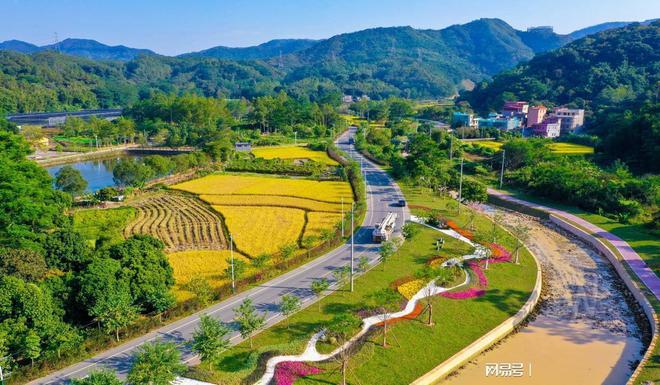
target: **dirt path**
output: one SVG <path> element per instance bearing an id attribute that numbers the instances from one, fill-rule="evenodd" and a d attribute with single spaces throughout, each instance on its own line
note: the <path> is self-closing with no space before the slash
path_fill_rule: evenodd
<path id="1" fill-rule="evenodd" d="M 624 384 L 631 373 L 630 364 L 638 360 L 642 349 L 641 334 L 632 311 L 620 289 L 618 280 L 608 261 L 580 241 L 574 239 L 552 226 L 513 212 L 502 212 L 504 225 L 523 223 L 531 229 L 527 245 L 538 258 L 542 266 L 546 287 L 541 299 L 542 304 L 536 317 L 517 333 L 475 359 L 443 383 L 454 385 L 491 384 L 531 384 L 535 385 L 576 384 Z M 518 377 L 492 374 L 486 375 L 487 369 L 493 370 L 495 364 L 510 364 L 522 364 L 522 375 Z M 485 211 L 491 215 L 494 211 L 486 206 Z"/>

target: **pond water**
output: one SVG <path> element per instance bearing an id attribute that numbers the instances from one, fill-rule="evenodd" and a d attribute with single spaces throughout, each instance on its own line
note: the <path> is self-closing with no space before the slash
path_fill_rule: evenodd
<path id="1" fill-rule="evenodd" d="M 83 178 L 87 180 L 88 186 L 86 191 L 90 192 L 94 192 L 103 188 L 116 185 L 113 179 L 113 169 L 120 159 L 130 158 L 137 159 L 145 158 L 145 155 L 138 155 L 122 154 L 109 158 L 89 160 L 66 164 L 58 165 L 47 167 L 48 173 L 54 178 L 58 171 L 65 166 L 69 165 L 80 171 Z"/>

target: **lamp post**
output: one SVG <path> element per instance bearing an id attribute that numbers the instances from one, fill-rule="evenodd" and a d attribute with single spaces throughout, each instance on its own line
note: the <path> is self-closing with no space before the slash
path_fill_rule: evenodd
<path id="1" fill-rule="evenodd" d="M 463 171 L 464 159 L 462 156 L 461 159 L 460 173 L 459 188 L 458 207 L 458 212 L 460 215 L 460 208 L 462 197 L 462 189 L 463 175 Z"/>
<path id="2" fill-rule="evenodd" d="M 354 232 L 355 234 L 354 227 L 354 202 L 351 206 L 351 252 L 350 250 L 351 263 L 350 268 L 351 266 L 350 279 L 350 289 L 352 293 L 354 289 Z"/>
<path id="3" fill-rule="evenodd" d="M 344 200 L 342 196 L 341 201 L 341 233 L 342 239 L 345 235 L 344 226 L 344 218 L 345 220 L 344 211 Z"/>
<path id="4" fill-rule="evenodd" d="M 500 181 L 499 185 L 500 189 L 502 188 L 503 184 L 503 175 L 505 164 L 505 151 L 503 148 L 502 153 L 502 161 L 501 168 Z"/>

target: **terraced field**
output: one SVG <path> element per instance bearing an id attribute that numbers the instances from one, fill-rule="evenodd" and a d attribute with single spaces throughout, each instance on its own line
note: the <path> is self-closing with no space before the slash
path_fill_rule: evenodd
<path id="1" fill-rule="evenodd" d="M 286 246 L 293 245 L 301 249 L 301 241 L 306 238 L 315 237 L 314 245 L 322 243 L 321 236 L 335 231 L 341 219 L 342 201 L 345 212 L 349 210 L 353 200 L 351 187 L 347 182 L 337 181 L 320 181 L 300 179 L 245 175 L 212 175 L 176 185 L 172 188 L 197 194 L 223 217 L 228 230 L 232 234 L 236 248 L 249 257 L 254 257 L 262 253 L 277 254 Z"/>
<path id="2" fill-rule="evenodd" d="M 137 213 L 135 220 L 124 229 L 124 236 L 129 236 L 135 234 L 146 234 L 154 236 L 164 242 L 168 252 L 197 249 L 227 249 L 227 243 L 223 232 L 221 219 L 217 213 L 195 199 L 177 194 L 164 194 L 144 200 L 133 205 Z"/>

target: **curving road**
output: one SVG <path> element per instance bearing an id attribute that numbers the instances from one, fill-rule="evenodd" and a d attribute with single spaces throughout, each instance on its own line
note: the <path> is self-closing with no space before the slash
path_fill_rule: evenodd
<path id="1" fill-rule="evenodd" d="M 333 271 L 350 263 L 350 244 L 348 243 L 292 271 L 221 302 L 195 314 L 175 322 L 99 354 L 94 357 L 73 365 L 31 382 L 28 384 L 64 384 L 73 378 L 80 378 L 97 369 L 106 368 L 116 371 L 120 377 L 124 378 L 130 368 L 133 355 L 138 347 L 145 343 L 160 339 L 180 344 L 183 358 L 188 364 L 196 361 L 196 356 L 186 348 L 184 343 L 190 340 L 202 314 L 208 314 L 224 322 L 231 323 L 234 315 L 233 310 L 246 298 L 251 298 L 258 310 L 267 316 L 267 326 L 271 326 L 283 319 L 277 306 L 283 294 L 292 293 L 302 298 L 303 306 L 309 306 L 315 299 L 310 287 L 313 280 L 325 277 L 334 284 Z M 366 178 L 367 189 L 367 211 L 364 221 L 355 234 L 354 259 L 366 256 L 372 264 L 377 261 L 379 245 L 372 243 L 371 234 L 374 225 L 381 221 L 389 211 L 398 211 L 397 231 L 409 215 L 407 208 L 396 207 L 397 202 L 404 197 L 397 185 L 385 172 L 353 150 L 348 141 L 349 137 L 356 134 L 354 127 L 337 139 L 338 146 L 361 164 Z M 231 342 L 235 344 L 242 340 L 237 330 L 230 335 Z"/>

